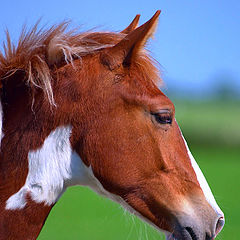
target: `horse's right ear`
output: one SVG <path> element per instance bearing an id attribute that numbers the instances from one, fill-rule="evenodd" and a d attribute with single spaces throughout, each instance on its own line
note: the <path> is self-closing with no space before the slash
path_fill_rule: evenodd
<path id="1" fill-rule="evenodd" d="M 151 19 L 144 24 L 132 31 L 118 43 L 112 47 L 104 49 L 101 56 L 101 60 L 104 65 L 108 66 L 109 69 L 112 70 L 122 65 L 125 66 L 130 66 L 134 59 L 144 47 L 147 41 L 153 34 L 156 28 L 159 16 L 161 11 L 159 10 L 158 10 Z"/>

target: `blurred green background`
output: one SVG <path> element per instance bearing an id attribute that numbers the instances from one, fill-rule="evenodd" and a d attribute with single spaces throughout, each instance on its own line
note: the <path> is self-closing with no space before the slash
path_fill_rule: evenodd
<path id="1" fill-rule="evenodd" d="M 179 98 L 169 90 L 171 97 L 175 103 L 176 109 L 176 117 L 193 154 L 205 175 L 219 205 L 225 214 L 226 220 L 225 227 L 217 239 L 230 240 L 240 240 L 239 226 L 240 200 L 240 160 L 240 102 L 237 96 L 230 94 L 225 95 L 226 91 L 218 91 L 206 100 L 202 100 L 198 98 L 189 99 L 184 97 Z M 48 218 L 45 226 L 39 237 L 40 240 L 55 239 L 67 239 L 106 240 L 110 239 L 119 240 L 145 240 L 164 239 L 163 235 L 160 234 L 147 225 L 125 211 L 119 205 L 97 195 L 87 188 L 81 187 L 73 187 L 67 191 L 56 205 Z"/>

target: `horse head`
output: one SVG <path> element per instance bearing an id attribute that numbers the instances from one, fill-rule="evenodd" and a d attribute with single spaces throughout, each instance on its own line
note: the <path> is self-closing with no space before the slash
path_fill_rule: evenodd
<path id="1" fill-rule="evenodd" d="M 44 40 L 44 50 L 39 43 L 38 53 L 32 54 L 22 72 L 19 66 L 6 75 L 7 61 L 2 55 L 2 76 L 3 136 L 1 150 L 2 172 L 7 172 L 7 165 L 11 170 L 1 176 L 2 186 L 12 184 L 11 189 L 0 190 L 3 213 L 2 217 L 10 226 L 16 219 L 32 223 L 31 218 L 35 221 L 27 231 L 24 223 L 21 229 L 12 227 L 27 239 L 38 234 L 49 212 L 66 188 L 73 185 L 85 185 L 102 195 L 107 196 L 158 229 L 165 232 L 167 239 L 188 240 L 207 240 L 214 239 L 224 225 L 224 215 L 218 206 L 202 173 L 190 152 L 175 118 L 174 104 L 158 87 L 160 76 L 154 62 L 143 47 L 155 31 L 160 11 L 157 11 L 151 19 L 137 28 L 139 14 L 127 28 L 120 33 L 88 33 L 80 35 L 72 35 L 61 39 L 58 34 L 59 28 L 52 29 L 50 34 L 41 35 Z M 11 236 L 17 236 L 4 230 L 0 219 L 0 231 Z M 16 61 L 10 56 L 7 62 Z M 20 174 L 17 182 L 16 178 L 16 173 Z M 73 45 L 64 45 L 68 41 Z"/>

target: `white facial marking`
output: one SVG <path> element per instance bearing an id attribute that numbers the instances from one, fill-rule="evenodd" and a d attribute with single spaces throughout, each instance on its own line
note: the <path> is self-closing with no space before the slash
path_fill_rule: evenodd
<path id="1" fill-rule="evenodd" d="M 192 204 L 191 205 L 190 201 L 185 198 L 181 198 L 180 202 L 179 203 L 181 207 L 181 211 L 188 214 L 188 215 L 193 216 L 194 216 L 195 212 L 195 211 Z"/>
<path id="2" fill-rule="evenodd" d="M 192 155 L 184 138 L 182 134 L 183 141 L 184 140 L 187 151 L 193 168 L 197 177 L 197 179 L 202 190 L 204 194 L 206 199 L 212 207 L 219 215 L 223 216 L 223 213 L 217 204 L 215 199 L 207 182 L 202 172 L 197 163 Z"/>

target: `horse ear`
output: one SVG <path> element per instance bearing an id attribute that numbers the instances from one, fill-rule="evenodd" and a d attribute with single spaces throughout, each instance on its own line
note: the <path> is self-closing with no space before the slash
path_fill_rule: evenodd
<path id="1" fill-rule="evenodd" d="M 135 30 L 138 25 L 140 16 L 140 14 L 137 14 L 133 20 L 127 28 L 126 28 L 122 31 L 121 32 L 121 33 L 126 34 L 128 34 L 134 30 Z"/>
<path id="2" fill-rule="evenodd" d="M 130 66 L 130 65 L 134 58 L 142 49 L 146 43 L 148 39 L 152 36 L 156 28 L 159 16 L 161 11 L 159 10 L 158 10 L 149 21 L 132 31 L 118 43 L 112 47 L 108 48 L 106 48 L 103 52 L 101 56 L 101 59 L 103 64 L 108 66 L 110 70 L 112 70 L 122 65 L 125 66 Z"/>

